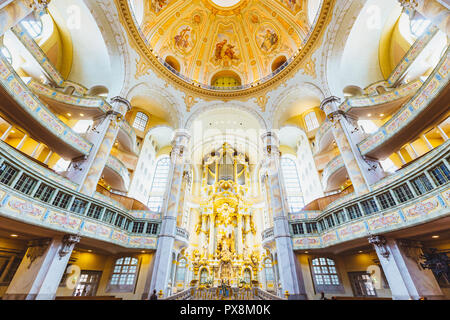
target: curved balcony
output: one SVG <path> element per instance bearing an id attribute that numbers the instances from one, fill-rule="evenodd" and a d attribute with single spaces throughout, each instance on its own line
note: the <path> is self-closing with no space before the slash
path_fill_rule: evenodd
<path id="1" fill-rule="evenodd" d="M 39 64 L 48 77 L 54 81 L 58 86 L 62 86 L 64 82 L 64 79 L 39 46 L 34 40 L 28 33 L 25 28 L 24 29 L 20 23 L 11 28 L 11 29 L 18 39 L 27 50 Z"/>
<path id="2" fill-rule="evenodd" d="M 427 128 L 433 123 L 437 122 L 448 114 L 448 107 L 448 102 L 450 98 L 449 75 L 449 69 L 450 61 L 449 57 L 450 51 L 449 47 L 432 73 L 418 91 L 405 106 L 400 109 L 393 117 L 376 132 L 358 144 L 361 154 L 377 159 L 384 159 L 400 148 L 419 132 L 421 132 Z"/>
<path id="3" fill-rule="evenodd" d="M 182 228 L 178 227 L 176 227 L 176 229 L 175 246 L 178 250 L 186 247 L 190 244 L 189 243 L 190 236 L 188 231 Z"/>
<path id="4" fill-rule="evenodd" d="M 137 154 L 137 144 L 136 142 L 137 140 L 135 131 L 126 120 L 122 120 L 120 124 L 120 130 L 119 130 L 117 138 L 122 147 L 127 151 L 132 153 Z"/>
<path id="5" fill-rule="evenodd" d="M 361 203 L 370 199 L 376 199 L 377 196 L 385 193 L 400 185 L 405 185 L 410 180 L 425 173 L 435 166 L 438 161 L 449 156 L 450 152 L 450 140 L 439 147 L 434 149 L 412 164 L 385 178 L 373 186 L 371 193 L 358 196 L 351 194 L 332 203 L 317 217 L 317 211 L 313 211 L 313 217 L 309 219 L 308 215 L 290 216 L 290 223 L 296 223 L 300 221 L 317 222 L 342 210 L 347 211 L 346 207 L 358 205 L 361 209 L 361 215 L 340 223 L 335 220 L 335 226 L 313 234 L 293 235 L 294 250 L 326 248 L 347 242 L 346 247 L 353 244 L 360 245 L 362 241 L 367 242 L 366 238 L 372 235 L 396 231 L 407 228 L 420 226 L 426 224 L 426 227 L 421 227 L 421 232 L 428 233 L 432 230 L 441 230 L 447 226 L 450 219 L 450 181 L 440 185 L 433 185 L 433 189 L 427 193 L 420 195 L 415 192 L 410 200 L 401 203 L 395 196 L 396 202 L 388 208 L 382 209 L 378 203 L 376 211 L 368 214 L 362 211 L 363 206 Z"/>
<path id="6" fill-rule="evenodd" d="M 274 227 L 269 227 L 271 228 L 266 229 L 261 233 L 262 241 L 262 246 L 265 248 L 269 249 L 274 248 L 275 244 L 274 233 Z"/>
<path id="7" fill-rule="evenodd" d="M 0 143 L 0 161 L 10 166 L 15 173 L 15 178 L 0 184 L 0 225 L 14 224 L 15 226 L 22 227 L 21 222 L 38 227 L 66 233 L 79 234 L 83 237 L 94 239 L 126 248 L 156 249 L 158 229 L 161 222 L 160 215 L 149 211 L 127 211 L 114 203 L 95 197 L 89 197 L 76 191 L 78 187 L 71 182 L 48 169 L 23 156 L 18 156 L 14 150 L 4 143 Z M 154 225 L 150 234 L 130 233 L 131 225 L 135 223 L 148 223 Z M 35 180 L 32 184 L 34 188 L 25 190 L 19 188 L 17 182 L 23 174 Z M 40 186 L 45 186 L 53 190 L 48 198 L 43 199 L 37 191 Z M 87 208 L 94 205 L 101 207 L 100 213 L 96 216 L 87 214 Z M 68 196 L 64 205 L 53 202 L 59 192 Z M 83 209 L 78 206 L 74 206 L 75 200 L 84 202 Z M 121 224 L 117 223 L 117 216 L 122 216 Z M 125 220 L 129 221 L 128 225 Z"/>
<path id="8" fill-rule="evenodd" d="M 103 173 L 104 180 L 114 189 L 123 192 L 127 192 L 130 182 L 130 177 L 129 172 L 126 166 L 118 159 L 112 155 L 110 155 L 106 163 Z"/>
<path id="9" fill-rule="evenodd" d="M 354 220 L 348 222 L 321 232 L 319 235 L 309 235 L 293 236 L 293 242 L 294 250 L 299 250 L 320 248 L 324 248 L 344 242 L 361 238 L 366 238 L 372 235 L 394 231 L 409 227 L 431 222 L 445 218 L 450 219 L 450 211 L 447 209 L 450 204 L 450 188 L 448 184 L 430 193 L 423 196 L 413 203 L 409 202 L 391 209 Z M 440 222 L 441 225 L 446 223 Z"/>
<path id="10" fill-rule="evenodd" d="M 397 82 L 401 80 L 419 55 L 428 44 L 433 38 L 439 30 L 437 27 L 431 24 L 424 34 L 413 44 L 405 55 L 400 62 L 393 71 L 389 77 L 387 81 L 389 85 L 393 86 L 397 84 Z"/>
<path id="11" fill-rule="evenodd" d="M 324 151 L 334 140 L 334 137 L 332 131 L 332 126 L 331 122 L 327 121 L 326 121 L 321 124 L 316 134 L 315 141 L 315 155 L 317 155 Z"/>
<path id="12" fill-rule="evenodd" d="M 84 97 L 67 94 L 43 84 L 31 78 L 28 82 L 28 87 L 36 94 L 53 110 L 58 114 L 65 114 L 70 113 L 72 114 L 72 118 L 77 119 L 80 113 L 84 115 L 82 119 L 90 118 L 91 119 L 102 115 L 113 109 L 104 99 L 98 97 L 82 96 Z"/>
<path id="13" fill-rule="evenodd" d="M 422 80 L 417 80 L 403 86 L 384 93 L 373 96 L 364 96 L 354 97 L 347 99 L 339 107 L 339 109 L 359 119 L 373 119 L 367 116 L 368 113 L 379 114 L 391 114 L 396 111 L 413 95 L 419 90 L 422 85 Z"/>
<path id="14" fill-rule="evenodd" d="M 324 189 L 324 192 L 329 192 L 329 191 L 338 189 L 347 179 L 347 172 L 342 156 L 338 155 L 329 162 L 325 168 L 322 173 L 322 185 Z"/>
<path id="15" fill-rule="evenodd" d="M 82 156 L 88 155 L 92 147 L 92 144 L 76 133 L 69 127 L 59 120 L 31 91 L 13 69 L 11 65 L 2 58 L 0 58 L 0 96 L 2 99 L 0 106 L 0 110 L 9 121 L 21 127 L 27 128 L 27 132 L 30 136 L 43 143 L 59 155 L 66 159 L 71 159 Z"/>

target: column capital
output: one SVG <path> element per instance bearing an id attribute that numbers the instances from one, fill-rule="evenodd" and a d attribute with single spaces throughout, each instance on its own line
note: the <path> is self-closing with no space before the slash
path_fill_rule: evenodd
<path id="1" fill-rule="evenodd" d="M 33 10 L 38 11 L 42 11 L 47 9 L 47 7 L 51 0 L 29 0 L 29 5 Z"/>
<path id="2" fill-rule="evenodd" d="M 387 259 L 389 258 L 390 254 L 390 253 L 387 248 L 387 242 L 385 237 L 384 236 L 376 235 L 368 238 L 369 243 L 372 244 L 380 249 L 380 252 L 383 257 Z"/>
<path id="3" fill-rule="evenodd" d="M 124 115 L 129 111 L 130 111 L 132 107 L 130 102 L 126 99 L 122 97 L 118 96 L 111 98 L 111 102 L 113 105 L 113 110 L 122 114 L 123 115 Z"/>
<path id="4" fill-rule="evenodd" d="M 62 246 L 58 253 L 61 260 L 64 256 L 65 256 L 72 251 L 74 245 L 80 242 L 81 238 L 79 235 L 67 234 L 63 237 L 62 244 Z"/>
<path id="5" fill-rule="evenodd" d="M 343 112 L 339 112 L 339 104 L 341 103 L 341 99 L 335 96 L 331 96 L 326 98 L 321 102 L 320 107 L 321 110 L 324 111 L 327 116 L 333 115 L 337 113 L 341 113 Z"/>
<path id="6" fill-rule="evenodd" d="M 41 239 L 38 239 L 29 241 L 27 245 L 28 245 L 28 249 L 26 255 L 26 256 L 30 261 L 29 265 L 28 266 L 28 270 L 36 259 L 44 254 L 51 242 L 51 238 L 45 238 Z"/>
<path id="7" fill-rule="evenodd" d="M 398 0 L 398 1 L 402 7 L 406 9 L 410 9 L 414 10 L 418 7 L 419 3 L 417 0 Z"/>

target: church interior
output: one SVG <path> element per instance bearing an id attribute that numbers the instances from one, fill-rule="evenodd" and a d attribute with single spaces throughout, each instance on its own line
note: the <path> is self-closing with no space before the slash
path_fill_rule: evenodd
<path id="1" fill-rule="evenodd" d="M 450 300 L 450 54 L 448 38 L 450 31 L 450 1 L 443 0 L 0 0 L 0 300 L 227 300 Z"/>

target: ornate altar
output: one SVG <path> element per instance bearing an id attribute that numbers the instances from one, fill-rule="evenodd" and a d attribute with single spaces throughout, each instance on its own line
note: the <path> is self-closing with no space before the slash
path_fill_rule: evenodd
<path id="1" fill-rule="evenodd" d="M 199 236 L 199 243 L 194 264 L 194 277 L 200 278 L 198 271 L 203 266 L 207 266 L 216 287 L 221 283 L 228 283 L 232 286 L 238 286 L 244 279 L 250 283 L 257 281 L 260 261 L 260 252 L 255 248 L 254 237 L 256 233 L 251 202 L 247 199 L 248 187 L 245 182 L 249 180 L 248 171 L 248 158 L 224 144 L 221 150 L 212 153 L 204 160 L 203 189 L 204 199 L 201 206 L 199 221 L 196 231 Z"/>

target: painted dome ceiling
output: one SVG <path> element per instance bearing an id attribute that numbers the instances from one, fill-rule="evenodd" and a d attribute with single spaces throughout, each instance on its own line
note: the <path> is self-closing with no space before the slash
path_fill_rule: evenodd
<path id="1" fill-rule="evenodd" d="M 190 1 L 180 0 L 131 0 L 131 10 L 134 14 L 134 20 L 146 44 L 157 58 L 174 73 L 189 82 L 209 86 L 225 88 L 248 87 L 268 79 L 287 65 L 304 45 L 314 24 L 314 19 L 320 8 L 321 1 L 317 0 L 194 0 Z"/>

